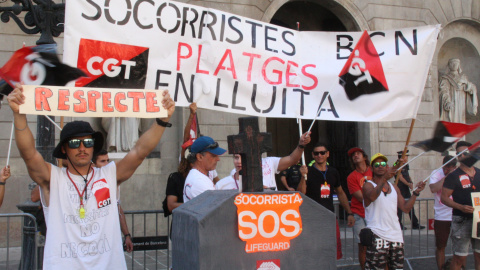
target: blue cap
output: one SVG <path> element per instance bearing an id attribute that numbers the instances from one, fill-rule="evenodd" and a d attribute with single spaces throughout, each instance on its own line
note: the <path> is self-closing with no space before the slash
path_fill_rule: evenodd
<path id="1" fill-rule="evenodd" d="M 202 136 L 202 137 L 197 138 L 191 146 L 191 152 L 197 154 L 195 153 L 209 152 L 215 155 L 222 155 L 227 151 L 224 149 L 219 147 L 217 142 L 216 142 L 210 137 L 206 136 Z"/>

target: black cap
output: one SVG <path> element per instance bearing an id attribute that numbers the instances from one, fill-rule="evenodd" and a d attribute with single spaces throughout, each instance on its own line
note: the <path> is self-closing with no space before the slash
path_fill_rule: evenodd
<path id="1" fill-rule="evenodd" d="M 55 148 L 53 152 L 53 157 L 62 159 L 66 159 L 68 157 L 62 151 L 62 146 L 65 142 L 74 137 L 80 137 L 85 136 L 92 135 L 92 137 L 95 141 L 94 145 L 94 149 L 93 156 L 97 153 L 103 148 L 104 140 L 103 135 L 99 132 L 94 131 L 89 123 L 84 121 L 74 121 L 66 124 L 62 130 L 60 134 L 60 141 Z"/>

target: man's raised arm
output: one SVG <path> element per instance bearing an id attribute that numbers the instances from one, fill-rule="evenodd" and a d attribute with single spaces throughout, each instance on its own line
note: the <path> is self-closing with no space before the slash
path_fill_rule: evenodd
<path id="1" fill-rule="evenodd" d="M 8 95 L 7 99 L 12 110 L 14 119 L 15 139 L 18 148 L 21 156 L 25 163 L 30 177 L 38 184 L 42 187 L 46 187 L 49 186 L 51 165 L 45 161 L 35 147 L 35 141 L 32 133 L 28 126 L 26 115 L 19 113 L 19 106 L 24 103 L 25 97 L 23 94 L 23 89 L 21 85 L 17 84 L 15 89 Z"/>
<path id="2" fill-rule="evenodd" d="M 289 167 L 294 165 L 298 163 L 298 162 L 301 158 L 304 151 L 304 147 L 311 141 L 310 132 L 305 132 L 300 138 L 299 143 L 295 149 L 294 149 L 290 155 L 281 158 L 277 169 L 278 171 L 282 171 L 288 169 Z"/>
<path id="3" fill-rule="evenodd" d="M 138 167 L 147 156 L 156 146 L 159 142 L 164 132 L 166 127 L 160 125 L 154 122 L 150 128 L 139 138 L 135 145 L 125 157 L 121 160 L 117 162 L 116 171 L 117 169 L 117 180 L 118 184 L 130 178 Z M 162 102 L 163 107 L 168 111 L 168 116 L 159 120 L 165 122 L 169 121 L 175 109 L 175 104 L 168 93 L 168 91 L 163 92 L 164 98 Z"/>

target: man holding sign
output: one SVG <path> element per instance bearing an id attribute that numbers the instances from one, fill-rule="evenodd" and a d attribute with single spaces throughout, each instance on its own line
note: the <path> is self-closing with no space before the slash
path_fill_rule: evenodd
<path id="1" fill-rule="evenodd" d="M 456 145 L 456 150 L 459 155 L 458 159 L 460 163 L 459 167 L 448 175 L 444 181 L 441 197 L 441 202 L 447 206 L 453 208 L 451 227 L 451 231 L 452 249 L 454 254 L 450 269 L 460 269 L 462 265 L 466 265 L 466 258 L 468 254 L 470 242 L 474 253 L 476 270 L 480 269 L 480 239 L 472 238 L 472 231 L 473 215 L 474 209 L 472 205 L 471 193 L 477 191 L 476 189 L 480 187 L 480 170 L 472 166 L 470 167 L 463 163 L 464 159 L 468 153 L 468 148 L 472 145 L 464 141 L 459 141 Z"/>
<path id="2" fill-rule="evenodd" d="M 44 269 L 70 269 L 74 267 L 81 269 L 127 269 L 123 254 L 118 215 L 118 210 L 115 204 L 117 186 L 131 177 L 137 168 L 159 142 L 167 126 L 172 126 L 168 122 L 175 109 L 175 104 L 166 90 L 163 94 L 162 106 L 167 112 L 167 116 L 156 121 L 149 130 L 141 136 L 132 150 L 121 160 L 116 163 L 112 162 L 101 168 L 92 168 L 92 156 L 103 148 L 104 137 L 98 132 L 94 132 L 89 123 L 81 121 L 69 122 L 63 129 L 60 135 L 60 141 L 53 153 L 54 157 L 67 159 L 68 164 L 67 168 L 60 168 L 46 162 L 35 147 L 35 140 L 27 124 L 26 114 L 19 114 L 19 110 L 26 102 L 22 86 L 18 85 L 8 97 L 8 102 L 13 112 L 16 142 L 21 156 L 25 161 L 30 177 L 40 186 L 41 200 L 44 209 L 48 232 L 55 232 L 46 238 L 44 257 Z"/>

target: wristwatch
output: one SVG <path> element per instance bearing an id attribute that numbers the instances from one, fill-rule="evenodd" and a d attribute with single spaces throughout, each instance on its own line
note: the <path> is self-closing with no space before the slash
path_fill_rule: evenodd
<path id="1" fill-rule="evenodd" d="M 156 118 L 156 121 L 158 125 L 165 127 L 172 127 L 172 124 L 168 122 L 166 122 L 158 118 Z"/>

